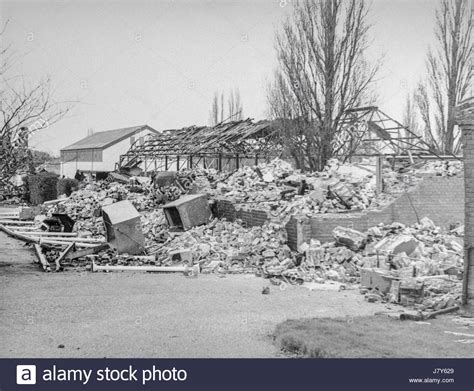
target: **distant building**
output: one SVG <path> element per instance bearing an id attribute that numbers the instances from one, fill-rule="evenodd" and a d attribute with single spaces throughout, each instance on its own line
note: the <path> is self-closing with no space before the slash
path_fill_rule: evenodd
<path id="1" fill-rule="evenodd" d="M 147 135 L 159 134 L 159 132 L 147 125 L 142 125 L 133 127 L 112 130 L 94 133 L 80 140 L 73 144 L 61 149 L 61 175 L 68 177 L 74 177 L 77 170 L 86 173 L 106 173 L 114 171 L 116 164 L 119 160 L 120 155 L 126 153 L 134 142 L 139 144 L 144 142 Z"/>

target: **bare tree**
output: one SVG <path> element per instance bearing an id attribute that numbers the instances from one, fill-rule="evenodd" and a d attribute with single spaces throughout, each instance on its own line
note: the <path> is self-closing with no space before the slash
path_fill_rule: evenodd
<path id="1" fill-rule="evenodd" d="M 285 22 L 276 35 L 276 47 L 279 63 L 276 79 L 270 86 L 269 98 L 270 110 L 275 118 L 298 119 L 297 124 L 298 128 L 292 131 L 288 141 L 293 154 L 297 153 L 303 169 L 321 170 L 330 158 L 337 154 L 342 147 L 337 141 L 343 127 L 342 119 L 346 110 L 370 102 L 373 97 L 370 92 L 380 64 L 370 65 L 364 56 L 368 43 L 369 26 L 367 22 L 368 7 L 363 0 L 306 0 L 295 4 L 292 14 Z"/>
<path id="2" fill-rule="evenodd" d="M 281 140 L 286 147 L 286 152 L 294 161 L 297 169 L 305 169 L 305 152 L 304 154 L 306 135 L 306 131 L 311 132 L 311 129 L 307 129 L 308 125 L 308 121 L 300 115 L 300 111 L 298 103 L 287 82 L 284 75 L 279 71 L 275 71 L 273 79 L 269 84 L 267 88 L 268 114 L 270 118 L 278 120 L 279 130 Z"/>
<path id="3" fill-rule="evenodd" d="M 48 77 L 31 86 L 26 82 L 25 77 L 10 74 L 13 58 L 10 47 L 3 47 L 0 51 L 3 55 L 3 62 L 0 68 L 0 76 L 3 86 L 0 92 L 0 112 L 1 116 L 0 123 L 0 182 L 8 180 L 11 176 L 19 170 L 31 169 L 31 153 L 28 148 L 28 138 L 35 132 L 47 127 L 61 119 L 70 110 L 71 105 L 65 102 L 54 102 L 51 93 L 51 81 Z M 0 34 L 3 35 L 4 30 Z"/>
<path id="4" fill-rule="evenodd" d="M 241 120 L 243 117 L 243 107 L 238 89 L 229 91 L 231 92 L 229 94 L 226 101 L 225 98 L 224 91 L 220 95 L 220 101 L 219 98 L 219 94 L 217 91 L 214 95 L 210 112 L 209 113 L 209 125 L 214 126 L 225 121 L 230 121 Z M 227 103 L 227 111 L 225 111 L 225 100 Z"/>
<path id="5" fill-rule="evenodd" d="M 437 150 L 442 153 L 458 153 L 460 146 L 459 132 L 455 125 L 454 110 L 457 104 L 468 96 L 474 73 L 469 60 L 473 54 L 472 33 L 472 26 L 468 0 L 442 0 L 440 7 L 436 12 L 436 49 L 430 48 L 428 52 L 426 64 L 427 70 L 427 78 L 418 84 L 416 98 L 416 102 L 420 111 L 425 127 L 425 132 Z"/>
<path id="6" fill-rule="evenodd" d="M 424 140 L 430 140 L 429 135 L 425 135 L 423 131 L 420 126 L 419 119 L 417 111 L 417 106 L 415 97 L 416 95 L 416 91 L 407 94 L 406 98 L 404 111 L 403 116 L 403 125 L 407 127 L 411 132 L 420 137 Z M 403 137 L 410 137 L 411 135 L 405 133 Z"/>

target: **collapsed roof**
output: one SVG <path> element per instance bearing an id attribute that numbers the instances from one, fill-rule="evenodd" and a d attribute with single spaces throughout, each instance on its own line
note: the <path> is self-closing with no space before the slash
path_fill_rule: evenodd
<path id="1" fill-rule="evenodd" d="M 152 160 L 157 168 L 156 162 L 166 160 L 165 164 L 160 164 L 166 171 L 172 161 L 179 171 L 182 162 L 189 168 L 208 159 L 202 166 L 209 167 L 218 160 L 237 161 L 232 168 L 238 168 L 240 159 L 250 159 L 280 157 L 283 152 L 285 141 L 284 131 L 279 120 L 270 121 L 264 120 L 255 123 L 250 119 L 234 121 L 219 124 L 213 127 L 189 127 L 177 130 L 169 130 L 157 135 L 150 135 L 144 140 L 138 140 L 133 144 L 128 152 L 120 157 L 119 167 L 128 168 L 144 163 L 147 167 Z M 333 141 L 334 155 L 346 159 L 352 156 L 401 156 L 434 157 L 441 158 L 430 144 L 424 141 L 422 137 L 383 112 L 376 106 L 354 108 L 346 111 L 341 121 L 343 130 L 336 135 Z M 219 161 L 218 170 L 222 170 L 222 165 Z M 208 164 L 213 158 L 214 162 Z"/>
<path id="2" fill-rule="evenodd" d="M 245 120 L 233 121 L 220 124 L 213 127 L 199 127 L 193 126 L 176 130 L 168 130 L 158 135 L 149 136 L 143 141 L 137 140 L 126 154 L 121 156 L 119 166 L 128 167 L 138 164 L 145 159 L 157 159 L 165 157 L 187 156 L 208 157 L 215 157 L 219 156 L 249 158 L 257 156 L 266 157 L 280 156 L 282 149 L 281 145 L 278 141 L 278 129 L 274 121 L 264 121 L 254 122 L 250 119 Z"/>

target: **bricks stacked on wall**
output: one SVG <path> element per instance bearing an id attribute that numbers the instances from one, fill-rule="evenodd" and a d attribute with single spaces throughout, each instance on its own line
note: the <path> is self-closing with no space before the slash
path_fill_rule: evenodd
<path id="1" fill-rule="evenodd" d="M 227 200 L 219 199 L 217 202 L 217 214 L 219 218 L 224 218 L 230 221 L 234 221 L 238 219 L 242 220 L 244 224 L 249 227 L 256 226 L 261 226 L 270 220 L 270 219 L 266 211 L 255 209 L 236 209 L 233 203 Z M 299 245 L 308 240 L 311 236 L 311 228 L 309 223 L 309 219 L 304 217 L 292 216 L 286 225 L 285 228 L 287 232 L 288 244 L 290 248 L 297 249 Z"/>
<path id="2" fill-rule="evenodd" d="M 268 215 L 266 211 L 255 209 L 246 209 L 236 208 L 232 202 L 227 200 L 223 200 L 219 199 L 221 200 L 217 200 L 217 213 L 219 218 L 224 218 L 230 221 L 234 221 L 238 219 L 242 220 L 244 224 L 249 227 L 258 226 L 262 226 L 266 222 L 270 220 Z"/>

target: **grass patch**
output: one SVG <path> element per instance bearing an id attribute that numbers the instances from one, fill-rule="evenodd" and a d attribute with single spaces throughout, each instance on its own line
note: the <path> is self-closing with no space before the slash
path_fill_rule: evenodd
<path id="1" fill-rule="evenodd" d="M 452 321 L 452 317 L 446 317 L 430 320 L 428 325 L 411 321 L 401 321 L 382 316 L 342 318 L 322 318 L 295 320 L 287 320 L 277 326 L 274 335 L 275 341 L 283 351 L 302 357 L 315 358 L 463 358 L 473 358 L 473 344 L 468 344 L 457 342 L 461 337 L 445 333 L 445 331 L 453 331 L 474 334 L 474 330 L 462 328 Z"/>

